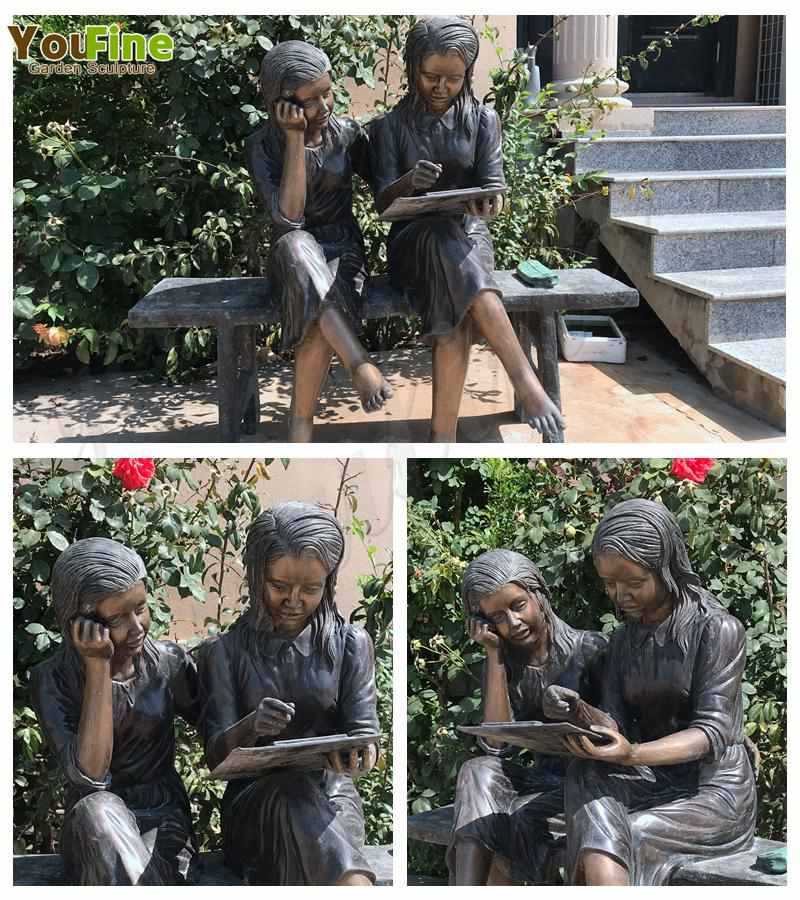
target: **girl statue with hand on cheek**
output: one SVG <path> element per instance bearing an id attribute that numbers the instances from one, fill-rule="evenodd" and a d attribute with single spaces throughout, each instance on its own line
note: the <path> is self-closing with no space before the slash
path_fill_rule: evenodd
<path id="1" fill-rule="evenodd" d="M 197 676 L 192 658 L 175 643 L 150 639 L 144 563 L 135 551 L 111 539 L 89 538 L 74 542 L 55 560 L 51 580 L 52 599 L 63 636 L 61 649 L 31 672 L 32 701 L 50 747 L 54 750 L 65 784 L 65 816 L 60 845 L 68 883 L 83 885 L 160 885 L 184 883 L 196 849 L 187 794 L 174 766 L 175 749 L 174 714 L 194 723 L 199 713 Z"/>
<path id="2" fill-rule="evenodd" d="M 290 441 L 311 441 L 316 404 L 334 353 L 349 372 L 366 412 L 378 410 L 392 395 L 391 387 L 368 356 L 359 339 L 361 301 L 367 276 L 363 239 L 352 210 L 352 175 L 355 171 L 368 181 L 367 136 L 356 120 L 335 115 L 331 66 L 325 52 L 302 41 L 287 41 L 273 47 L 263 59 L 260 78 L 263 100 L 270 117 L 266 125 L 246 140 L 247 164 L 272 225 L 270 269 L 271 290 L 281 302 L 283 349 L 294 349 L 295 371 L 289 430 Z"/>

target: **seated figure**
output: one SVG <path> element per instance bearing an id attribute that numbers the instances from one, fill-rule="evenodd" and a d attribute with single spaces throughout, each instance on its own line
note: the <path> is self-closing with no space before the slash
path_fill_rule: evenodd
<path id="1" fill-rule="evenodd" d="M 344 535 L 335 517 L 318 506 L 286 502 L 260 514 L 249 528 L 245 556 L 250 607 L 229 631 L 202 645 L 198 662 L 205 703 L 204 725 L 206 756 L 212 770 L 237 747 L 263 746 L 277 738 L 285 740 L 337 734 L 370 735 L 378 733 L 373 643 L 361 627 L 345 624 L 335 605 L 336 574 L 344 553 Z M 377 760 L 374 743 L 367 751 L 350 753 L 346 760 L 332 752 L 325 768 L 306 770 L 289 767 L 229 782 L 222 803 L 222 826 L 225 861 L 250 884 L 313 885 L 371 885 L 376 879 L 364 855 L 364 824 L 361 801 L 353 779 L 370 770 Z"/>
<path id="2" fill-rule="evenodd" d="M 610 719 L 610 727 L 597 728 L 610 742 L 600 746 L 586 738 L 565 738 L 576 757 L 568 771 L 566 798 L 568 833 L 567 877 L 572 884 L 659 885 L 668 883 L 673 872 L 685 863 L 746 850 L 753 842 L 757 804 L 755 781 L 743 733 L 742 681 L 746 644 L 744 627 L 704 587 L 692 568 L 678 521 L 663 504 L 644 499 L 620 502 L 600 521 L 592 543 L 593 563 L 623 623 L 611 636 L 600 707 Z M 578 697 L 561 697 L 562 704 L 573 705 Z"/>
<path id="3" fill-rule="evenodd" d="M 271 291 L 279 298 L 282 311 L 282 348 L 294 349 L 295 371 L 289 429 L 290 441 L 311 441 L 316 404 L 334 352 L 349 371 L 365 411 L 377 411 L 392 394 L 391 387 L 368 357 L 358 337 L 362 297 L 367 276 L 363 239 L 352 210 L 352 173 L 368 178 L 367 136 L 356 120 L 335 115 L 330 62 L 324 52 L 302 41 L 287 41 L 272 48 L 263 59 L 260 82 L 264 103 L 270 119 L 246 141 L 247 164 L 272 225 L 270 268 Z"/>
<path id="4" fill-rule="evenodd" d="M 488 722 L 519 721 L 570 718 L 562 709 L 561 693 L 568 697 L 577 692 L 591 698 L 598 692 L 606 641 L 600 633 L 574 629 L 554 614 L 541 573 L 528 558 L 511 550 L 491 550 L 474 559 L 466 569 L 461 587 L 471 637 L 486 649 L 483 682 L 483 721 Z M 564 834 L 564 757 L 537 756 L 534 765 L 524 765 L 511 759 L 510 749 L 479 739 L 487 755 L 471 759 L 460 769 L 456 791 L 453 830 L 447 857 L 452 881 L 458 884 L 507 884 L 520 881 L 542 883 L 547 879 L 553 859 L 552 849 Z"/>
<path id="5" fill-rule="evenodd" d="M 194 723 L 198 712 L 197 674 L 191 657 L 175 643 L 150 639 L 144 564 L 136 552 L 113 540 L 90 538 L 74 542 L 55 561 L 51 581 L 52 600 L 63 636 L 62 645 L 54 656 L 33 669 L 31 677 L 32 701 L 47 741 L 55 754 L 65 782 L 65 818 L 60 843 L 67 883 L 83 885 L 159 885 L 184 883 L 196 849 L 187 794 L 175 768 L 174 714 Z"/>
<path id="6" fill-rule="evenodd" d="M 494 277 L 494 253 L 487 223 L 501 211 L 504 180 L 500 121 L 493 109 L 480 103 L 473 94 L 472 78 L 479 47 L 479 37 L 467 20 L 459 17 L 420 18 L 408 34 L 405 50 L 407 92 L 392 110 L 369 123 L 372 184 L 379 212 L 385 211 L 395 199 L 423 192 L 470 188 L 498 189 L 497 194 L 469 203 L 469 214 L 428 215 L 394 223 L 389 236 L 387 258 L 392 285 L 405 292 L 422 322 L 424 339 L 433 345 L 433 394 L 431 441 L 454 441 L 473 338 L 484 338 L 499 358 L 512 383 L 528 424 L 543 433 L 553 433 L 564 426 L 560 411 L 544 391 L 524 353 L 501 299 L 503 295 Z"/>

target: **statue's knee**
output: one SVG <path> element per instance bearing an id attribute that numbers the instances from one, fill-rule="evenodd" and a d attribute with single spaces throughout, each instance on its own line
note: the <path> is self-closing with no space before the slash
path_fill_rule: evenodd
<path id="1" fill-rule="evenodd" d="M 461 793 L 470 794 L 477 792 L 483 792 L 486 788 L 495 778 L 497 766 L 496 761 L 493 757 L 476 757 L 464 762 L 459 771 L 457 781 L 457 792 Z"/>
<path id="2" fill-rule="evenodd" d="M 112 832 L 117 832 L 119 821 L 130 819 L 132 815 L 122 799 L 113 793 L 105 792 L 95 792 L 84 797 L 76 803 L 70 812 L 70 824 L 73 829 L 87 836 L 102 837 Z"/>
<path id="3" fill-rule="evenodd" d="M 278 259 L 291 260 L 304 253 L 316 251 L 319 247 L 315 238 L 308 232 L 301 229 L 288 232 L 281 237 L 274 245 L 273 252 Z"/>

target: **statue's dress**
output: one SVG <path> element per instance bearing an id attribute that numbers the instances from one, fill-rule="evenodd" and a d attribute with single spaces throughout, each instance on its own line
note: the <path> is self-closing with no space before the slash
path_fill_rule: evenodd
<path id="1" fill-rule="evenodd" d="M 406 291 L 413 307 L 422 320 L 424 338 L 430 342 L 437 336 L 449 334 L 459 325 L 476 295 L 483 290 L 491 290 L 503 296 L 493 277 L 494 253 L 487 223 L 481 218 L 465 215 L 430 215 L 407 221 L 395 222 L 390 232 L 387 255 L 391 282 L 396 288 Z M 392 183 L 412 169 L 419 160 L 427 160 L 441 165 L 444 170 L 430 191 L 474 187 L 504 187 L 500 123 L 495 111 L 476 102 L 468 102 L 462 115 L 453 105 L 441 116 L 410 110 L 407 100 L 369 124 L 372 185 L 376 198 Z"/>
<path id="2" fill-rule="evenodd" d="M 364 130 L 354 119 L 331 116 L 320 147 L 305 147 L 306 179 L 306 199 L 303 219 L 296 221 L 288 220 L 280 210 L 279 195 L 286 141 L 281 128 L 269 122 L 246 140 L 247 165 L 271 223 L 270 283 L 273 296 L 280 302 L 282 313 L 282 348 L 287 351 L 303 341 L 309 326 L 319 318 L 323 303 L 333 303 L 343 312 L 354 331 L 360 332 L 361 303 L 367 274 L 363 238 L 352 211 L 352 173 L 357 173 L 368 180 L 367 136 Z"/>
<path id="3" fill-rule="evenodd" d="M 694 606 L 678 637 L 687 644 L 683 650 L 669 631 L 674 614 L 656 627 L 627 623 L 611 636 L 602 708 L 614 718 L 623 734 L 632 742 L 649 742 L 688 728 L 700 728 L 708 737 L 711 749 L 706 758 L 684 764 L 655 767 L 622 767 L 601 762 L 573 759 L 568 772 L 566 795 L 568 831 L 568 877 L 575 881 L 580 850 L 593 849 L 609 854 L 627 867 L 632 884 L 657 885 L 668 883 L 674 869 L 690 861 L 737 852 L 753 841 L 756 811 L 756 791 L 752 767 L 744 744 L 741 681 L 745 663 L 745 632 L 740 622 L 716 605 L 712 597 L 710 602 Z"/>
<path id="4" fill-rule="evenodd" d="M 463 765 L 459 773 L 456 791 L 453 830 L 447 858 L 453 873 L 453 849 L 456 839 L 473 839 L 506 860 L 513 880 L 540 883 L 547 879 L 553 862 L 552 850 L 565 834 L 563 781 L 565 768 L 564 757 L 536 755 L 534 765 L 524 765 L 509 758 L 515 749 L 498 750 L 482 742 L 483 749 L 490 755 L 473 758 Z M 560 646 L 554 645 L 548 663 L 542 667 L 506 665 L 512 712 L 516 721 L 543 720 L 542 703 L 544 692 L 552 683 L 570 688 L 589 701 L 598 694 L 606 641 L 600 633 L 576 630 L 562 623 Z"/>
<path id="5" fill-rule="evenodd" d="M 329 646 L 332 659 L 314 649 L 311 623 L 294 639 L 281 638 L 255 629 L 247 615 L 226 633 L 204 644 L 199 656 L 200 678 L 207 701 L 204 725 L 205 743 L 256 709 L 262 698 L 269 697 L 296 704 L 294 717 L 277 741 L 331 734 L 373 734 L 378 732 L 373 646 L 369 635 L 358 626 L 336 625 Z M 364 854 L 364 823 L 360 798 L 351 777 L 328 769 L 309 771 L 286 768 L 256 778 L 229 781 L 222 803 L 222 822 L 225 862 L 251 884 L 334 884 L 346 873 L 361 873 L 375 879 Z"/>
<path id="6" fill-rule="evenodd" d="M 65 782 L 65 819 L 60 844 L 68 883 L 99 885 L 156 885 L 184 883 L 196 848 L 188 798 L 183 784 L 174 767 L 175 745 L 173 721 L 176 714 L 193 723 L 198 717 L 197 673 L 191 657 L 175 643 L 146 639 L 142 655 L 137 661 L 137 672 L 129 681 L 112 681 L 113 724 L 113 749 L 110 770 L 104 782 L 94 781 L 82 772 L 77 761 L 77 740 L 82 690 L 79 661 L 66 665 L 65 653 L 75 654 L 72 646 L 35 667 L 31 675 L 32 701 L 49 744 L 54 751 Z"/>

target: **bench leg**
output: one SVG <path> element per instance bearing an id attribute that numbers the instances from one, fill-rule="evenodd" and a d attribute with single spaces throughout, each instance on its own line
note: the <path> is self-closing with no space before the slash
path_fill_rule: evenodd
<path id="1" fill-rule="evenodd" d="M 240 371 L 238 376 L 239 386 L 238 392 L 241 413 L 242 433 L 249 435 L 256 435 L 260 420 L 260 407 L 256 349 L 256 326 L 243 326 L 238 329 L 239 333 Z"/>
<path id="2" fill-rule="evenodd" d="M 239 349 L 235 327 L 229 323 L 224 323 L 217 328 L 217 345 L 218 415 L 220 438 L 222 442 L 238 442 L 240 438 L 241 407 L 241 396 L 239 392 L 238 374 L 239 362 Z"/>
<path id="3" fill-rule="evenodd" d="M 561 409 L 560 383 L 557 330 L 557 312 L 539 314 L 537 333 L 536 337 L 539 375 L 543 388 L 554 403 Z M 544 433 L 543 441 L 547 443 L 560 443 L 564 441 L 564 434 L 563 429 L 557 429 L 554 433 Z"/>

